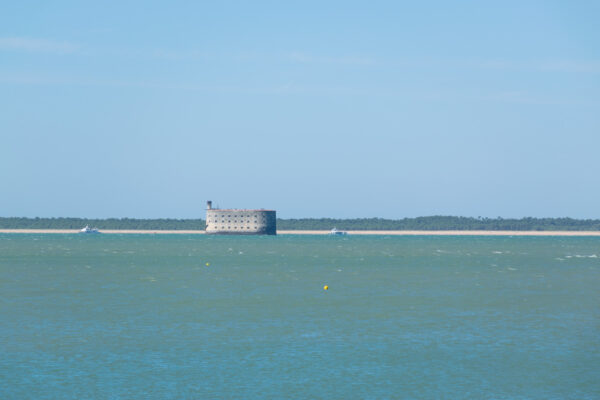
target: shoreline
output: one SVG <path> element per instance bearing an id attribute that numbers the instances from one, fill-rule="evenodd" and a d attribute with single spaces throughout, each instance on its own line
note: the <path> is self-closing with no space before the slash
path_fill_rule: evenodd
<path id="1" fill-rule="evenodd" d="M 383 235 L 406 236 L 569 236 L 592 237 L 600 237 L 600 231 L 488 231 L 449 230 L 423 231 L 414 230 L 402 231 L 383 231 L 371 230 L 369 231 L 347 231 L 349 235 L 355 236 L 364 235 Z M 115 230 L 108 229 L 99 231 L 102 233 L 109 234 L 199 234 L 204 235 L 206 231 L 200 230 Z M 0 229 L 0 233 L 17 233 L 29 234 L 33 233 L 44 234 L 72 234 L 79 233 L 79 229 Z M 278 230 L 277 235 L 327 235 L 331 232 L 327 230 Z"/>

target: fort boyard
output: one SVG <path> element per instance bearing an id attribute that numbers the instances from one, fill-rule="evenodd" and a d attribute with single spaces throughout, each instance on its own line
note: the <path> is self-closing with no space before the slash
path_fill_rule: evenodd
<path id="1" fill-rule="evenodd" d="M 212 207 L 212 201 L 207 201 L 206 218 L 206 234 L 213 234 L 240 235 L 276 235 L 276 211 L 261 209 L 257 210 L 243 209 L 221 209 Z"/>

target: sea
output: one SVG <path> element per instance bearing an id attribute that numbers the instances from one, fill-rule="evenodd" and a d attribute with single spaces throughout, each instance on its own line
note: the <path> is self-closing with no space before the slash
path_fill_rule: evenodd
<path id="1" fill-rule="evenodd" d="M 301 235 L 257 236 L 216 236 L 173 234 L 0 234 L 0 399 L 600 399 L 600 237 L 385 236 L 333 236 Z"/>

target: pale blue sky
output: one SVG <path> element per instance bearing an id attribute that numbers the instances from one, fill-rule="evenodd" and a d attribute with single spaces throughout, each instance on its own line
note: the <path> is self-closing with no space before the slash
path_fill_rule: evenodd
<path id="1" fill-rule="evenodd" d="M 0 22 L 0 216 L 157 217 L 204 218 L 204 203 L 208 198 L 223 207 L 276 208 L 280 217 L 375 217 L 396 218 L 431 215 L 600 218 L 599 152 L 600 131 L 600 1 L 422 1 L 175 2 L 123 1 L 86 2 L 74 1 L 3 3 Z"/>

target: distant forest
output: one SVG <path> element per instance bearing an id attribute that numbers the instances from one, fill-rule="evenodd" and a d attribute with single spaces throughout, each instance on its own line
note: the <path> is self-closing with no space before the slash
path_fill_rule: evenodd
<path id="1" fill-rule="evenodd" d="M 376 218 L 346 219 L 315 218 L 293 219 L 277 219 L 277 230 L 329 230 L 335 227 L 342 230 L 508 230 L 541 231 L 563 230 L 576 231 L 600 231 L 600 220 L 583 220 L 568 218 L 524 218 L 520 219 L 482 218 L 443 216 L 432 216 L 428 217 L 407 218 L 396 220 Z M 160 230 L 205 230 L 205 219 L 139 219 L 123 218 L 95 219 L 73 218 L 38 218 L 0 217 L 0 229 L 79 229 L 87 225 L 101 229 Z"/>

